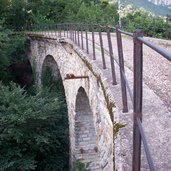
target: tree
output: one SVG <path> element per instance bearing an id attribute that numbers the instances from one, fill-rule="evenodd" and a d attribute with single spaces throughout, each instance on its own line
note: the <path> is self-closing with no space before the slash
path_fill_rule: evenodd
<path id="1" fill-rule="evenodd" d="M 58 100 L 59 98 L 55 92 L 51 93 L 46 90 L 38 92 L 35 96 L 28 96 L 24 91 L 24 90 L 12 83 L 8 86 L 4 86 L 0 81 L 0 150 L 0 170 L 8 171 L 13 170 L 23 171 L 30 170 L 35 170 L 40 171 L 44 170 L 48 171 L 55 170 L 68 170 L 68 131 L 67 110 L 66 106 L 64 102 Z"/>

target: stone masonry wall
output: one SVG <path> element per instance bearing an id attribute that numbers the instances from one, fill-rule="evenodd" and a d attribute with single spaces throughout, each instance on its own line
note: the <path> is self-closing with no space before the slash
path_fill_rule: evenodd
<path id="1" fill-rule="evenodd" d="M 110 106 L 110 97 L 108 88 L 104 78 L 101 71 L 89 61 L 83 53 L 66 40 L 45 40 L 41 37 L 31 37 L 30 39 L 31 45 L 30 43 L 31 49 L 30 59 L 36 66 L 36 71 L 37 83 L 41 85 L 41 79 L 42 69 L 45 58 L 49 55 L 53 57 L 57 64 L 62 78 L 65 91 L 66 98 L 68 110 L 69 125 L 70 137 L 70 170 L 74 170 L 74 166 L 75 160 L 79 160 L 84 163 L 91 162 L 90 166 L 90 170 L 97 171 L 113 171 L 113 126 Z M 87 76 L 90 78 L 76 79 L 71 79 L 69 80 L 65 79 L 66 74 L 73 74 L 76 76 Z"/>

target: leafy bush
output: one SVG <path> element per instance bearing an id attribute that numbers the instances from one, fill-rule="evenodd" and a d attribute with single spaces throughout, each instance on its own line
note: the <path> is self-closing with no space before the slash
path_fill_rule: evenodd
<path id="1" fill-rule="evenodd" d="M 89 2 L 89 3 L 85 1 L 85 2 L 80 1 L 82 0 L 72 0 L 70 4 L 66 5 L 65 11 L 67 12 L 66 19 L 65 21 L 81 22 L 98 23 L 105 24 L 108 22 L 108 23 L 113 25 L 117 23 L 118 21 L 117 4 L 109 4 L 108 1 L 102 1 L 101 3 Z"/>
<path id="2" fill-rule="evenodd" d="M 0 76 L 1 74 L 0 80 L 4 82 L 4 83 L 8 83 L 12 78 L 12 75 L 10 75 L 9 68 L 10 65 L 14 63 L 16 63 L 25 59 L 26 59 L 25 49 L 25 45 L 26 39 L 24 35 L 12 35 L 12 33 L 10 30 L 6 29 L 3 27 L 4 21 L 0 20 Z"/>
<path id="3" fill-rule="evenodd" d="M 91 170 L 89 169 L 88 168 L 90 164 L 90 162 L 86 163 L 83 163 L 79 161 L 77 161 L 76 164 L 76 171 L 87 171 Z"/>
<path id="4" fill-rule="evenodd" d="M 52 69 L 48 66 L 46 66 L 46 67 L 42 74 L 42 84 L 43 88 L 47 89 L 48 88 L 50 92 L 58 92 L 58 94 L 60 94 L 64 99 L 65 97 L 65 96 L 63 84 L 61 76 L 59 75 L 57 79 L 54 75 L 53 77 Z"/>
<path id="5" fill-rule="evenodd" d="M 125 7 L 121 14 L 122 20 L 122 27 L 126 30 L 130 32 L 132 32 L 136 29 L 138 28 L 144 30 L 145 35 L 147 36 L 151 36 L 159 38 L 171 38 L 170 33 L 171 22 L 169 22 L 167 23 L 165 19 L 160 17 L 154 17 L 154 15 L 141 8 L 136 10 L 130 5 L 126 6 L 128 7 Z"/>
<path id="6" fill-rule="evenodd" d="M 16 170 L 20 171 L 31 170 L 35 170 L 40 171 L 44 170 L 48 171 L 57 170 L 68 170 L 68 130 L 67 111 L 66 104 L 60 99 L 56 93 L 51 93 L 46 90 L 42 90 L 34 96 L 27 96 L 24 90 L 12 83 L 8 86 L 4 86 L 0 81 L 0 150 L 0 170 L 5 170 L 9 171 Z"/>

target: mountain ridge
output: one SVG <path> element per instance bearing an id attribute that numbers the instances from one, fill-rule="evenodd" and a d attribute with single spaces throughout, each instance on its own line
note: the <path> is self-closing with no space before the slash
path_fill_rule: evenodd
<path id="1" fill-rule="evenodd" d="M 150 2 L 156 5 L 169 6 L 171 6 L 171 0 L 147 0 Z"/>
<path id="2" fill-rule="evenodd" d="M 148 11 L 153 13 L 157 16 L 165 16 L 171 14 L 171 12 L 169 8 L 169 5 L 167 4 L 171 4 L 171 0 L 121 0 L 121 4 L 124 6 L 129 5 L 127 4 L 131 4 L 134 6 L 132 7 L 138 8 L 142 7 Z M 171 5 L 170 6 L 171 8 Z"/>

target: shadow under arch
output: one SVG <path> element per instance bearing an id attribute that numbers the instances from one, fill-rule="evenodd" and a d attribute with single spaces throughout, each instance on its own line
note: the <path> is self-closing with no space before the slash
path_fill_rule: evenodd
<path id="1" fill-rule="evenodd" d="M 44 60 L 43 62 L 41 74 L 41 83 L 43 87 L 47 87 L 51 90 L 56 91 L 60 91 L 64 93 L 64 88 L 61 75 L 59 70 L 58 65 L 53 56 L 49 55 L 47 55 Z"/>
<path id="2" fill-rule="evenodd" d="M 83 87 L 80 87 L 78 91 L 78 93 L 76 97 L 76 104 L 75 113 L 76 111 L 75 120 L 75 157 L 77 164 L 78 162 L 78 161 L 82 163 L 89 163 L 89 169 L 99 169 L 98 162 L 98 158 L 97 135 L 95 131 L 95 128 L 93 118 L 93 114 L 90 106 L 88 97 Z"/>

